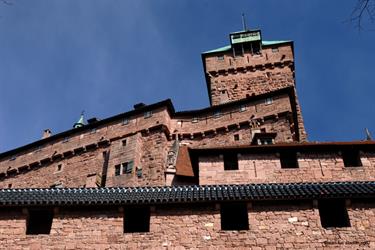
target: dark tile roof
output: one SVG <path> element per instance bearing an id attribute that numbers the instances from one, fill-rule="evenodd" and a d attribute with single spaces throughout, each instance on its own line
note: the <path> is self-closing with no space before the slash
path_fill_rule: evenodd
<path id="1" fill-rule="evenodd" d="M 228 201 L 283 200 L 310 199 L 345 198 L 375 198 L 375 182 L 332 182 L 328 183 L 311 183 L 267 184 L 229 185 L 193 186 L 138 187 L 128 188 L 124 187 L 104 188 L 74 188 L 52 189 L 0 189 L 0 207 L 11 206 L 55 206 L 106 205 L 150 204 L 181 203 L 213 202 Z"/>

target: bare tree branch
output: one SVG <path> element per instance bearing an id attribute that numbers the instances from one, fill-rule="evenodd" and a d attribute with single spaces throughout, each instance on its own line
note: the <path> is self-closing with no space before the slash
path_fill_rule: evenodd
<path id="1" fill-rule="evenodd" d="M 375 0 L 357 0 L 356 6 L 354 8 L 351 14 L 349 21 L 354 24 L 355 28 L 357 28 L 360 32 L 364 27 L 363 23 L 369 22 L 374 23 L 375 19 Z"/>

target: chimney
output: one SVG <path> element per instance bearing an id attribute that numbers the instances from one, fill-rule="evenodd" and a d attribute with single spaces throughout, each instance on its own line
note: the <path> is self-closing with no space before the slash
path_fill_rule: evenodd
<path id="1" fill-rule="evenodd" d="M 44 139 L 49 137 L 53 134 L 52 133 L 50 129 L 45 129 L 43 132 L 42 139 Z"/>

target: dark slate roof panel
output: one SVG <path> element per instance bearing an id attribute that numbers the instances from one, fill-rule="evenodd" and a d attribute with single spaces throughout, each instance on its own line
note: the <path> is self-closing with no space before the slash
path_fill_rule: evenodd
<path id="1" fill-rule="evenodd" d="M 373 182 L 338 182 L 316 183 L 251 184 L 243 185 L 221 185 L 199 186 L 143 187 L 123 187 L 101 188 L 84 188 L 38 189 L 34 188 L 26 189 L 0 189 L 0 206 L 69 206 L 92 205 L 113 205 L 146 204 L 185 203 L 208 202 L 235 201 L 274 200 L 313 199 L 342 198 L 375 198 L 375 181 Z"/>

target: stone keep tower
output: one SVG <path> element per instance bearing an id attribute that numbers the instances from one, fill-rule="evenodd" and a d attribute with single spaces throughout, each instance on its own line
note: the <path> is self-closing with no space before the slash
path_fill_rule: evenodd
<path id="1" fill-rule="evenodd" d="M 202 58 L 210 103 L 213 106 L 271 92 L 285 88 L 293 88 L 293 97 L 294 101 L 291 104 L 297 114 L 298 119 L 300 136 L 299 141 L 305 141 L 307 136 L 304 127 L 301 111 L 296 94 L 295 87 L 294 56 L 293 45 L 293 41 L 286 40 L 282 41 L 266 41 L 262 40 L 261 30 L 243 30 L 245 31 L 236 32 L 229 34 L 230 45 L 202 53 Z M 267 100 L 272 102 L 272 99 Z"/>

